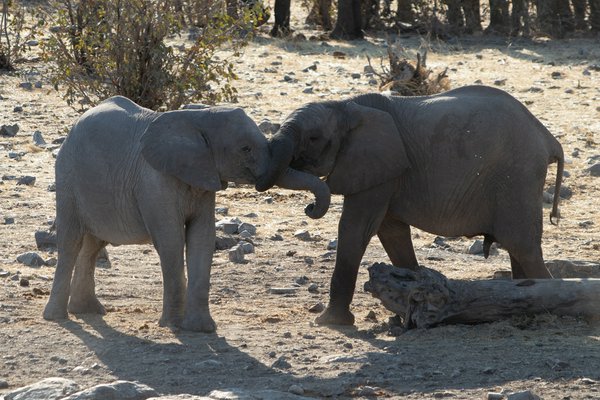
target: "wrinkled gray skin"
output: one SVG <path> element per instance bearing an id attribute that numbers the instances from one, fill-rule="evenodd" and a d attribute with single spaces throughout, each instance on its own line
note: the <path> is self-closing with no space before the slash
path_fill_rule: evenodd
<path id="1" fill-rule="evenodd" d="M 324 177 L 333 193 L 344 195 L 343 210 L 339 224 L 337 258 L 331 283 L 330 304 L 316 322 L 324 324 L 353 324 L 354 317 L 349 308 L 353 295 L 360 261 L 372 236 L 377 235 L 394 265 L 416 269 L 418 265 L 411 239 L 410 226 L 444 236 L 467 236 L 484 235 L 486 257 L 492 242 L 499 242 L 509 253 L 514 278 L 552 278 L 543 263 L 541 244 L 543 187 L 549 163 L 558 162 L 558 172 L 551 220 L 558 217 L 558 197 L 563 167 L 563 152 L 560 144 L 538 120 L 518 101 L 503 91 L 488 87 L 470 86 L 427 97 L 389 97 L 378 94 L 361 95 L 347 100 L 307 104 L 292 113 L 272 139 L 273 169 L 264 182 L 265 187 L 289 166 Z"/>
<path id="2" fill-rule="evenodd" d="M 264 175 L 270 162 L 268 142 L 256 125 L 241 109 L 218 107 L 200 110 L 183 110 L 159 113 L 143 108 L 123 97 L 113 97 L 85 113 L 73 127 L 56 160 L 56 179 L 58 263 L 50 297 L 43 314 L 45 319 L 54 320 L 68 318 L 67 312 L 104 314 L 105 310 L 95 295 L 94 271 L 96 255 L 108 243 L 117 245 L 152 242 L 159 255 L 164 282 L 163 309 L 159 324 L 197 331 L 212 332 L 217 328 L 210 315 L 208 303 L 210 272 L 215 242 L 214 208 L 216 191 L 224 189 L 227 182 L 254 183 Z M 329 204 L 329 193 L 326 183 L 311 175 L 287 169 L 275 184 L 285 188 L 311 190 L 317 197 L 317 202 L 310 210 L 311 216 L 318 217 L 325 213 Z M 184 250 L 187 263 L 187 285 L 184 270 Z"/>

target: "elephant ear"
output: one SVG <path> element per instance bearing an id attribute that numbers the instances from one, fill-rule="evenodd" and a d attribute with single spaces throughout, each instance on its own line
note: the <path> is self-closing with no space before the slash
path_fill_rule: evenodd
<path id="1" fill-rule="evenodd" d="M 208 191 L 219 191 L 222 187 L 214 158 L 209 143 L 201 130 L 202 120 L 206 111 L 198 110 L 185 110 L 183 111 L 172 111 L 161 114 L 151 122 L 141 138 L 142 154 L 146 161 L 156 170 L 174 176 L 188 185 Z"/>
<path id="2" fill-rule="evenodd" d="M 402 174 L 409 164 L 404 144 L 393 118 L 389 113 L 373 108 L 359 105 L 350 101 L 346 106 L 346 116 L 345 120 L 349 122 L 350 129 L 342 141 L 333 170 L 328 176 L 327 181 L 332 193 L 347 195 L 359 192 L 396 178 Z"/>

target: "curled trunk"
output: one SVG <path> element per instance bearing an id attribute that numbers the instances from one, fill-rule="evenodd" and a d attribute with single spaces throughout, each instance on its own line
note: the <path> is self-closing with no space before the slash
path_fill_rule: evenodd
<path id="1" fill-rule="evenodd" d="M 285 189 L 298 190 L 309 190 L 315 195 L 315 202 L 308 205 L 305 209 L 305 213 L 310 217 L 315 219 L 320 218 L 327 212 L 330 202 L 331 194 L 329 188 L 325 182 L 313 175 L 289 168 L 289 166 L 293 158 L 295 145 L 292 136 L 289 131 L 288 134 L 280 133 L 274 136 L 270 143 L 271 161 L 268 170 L 265 175 L 259 178 L 256 184 L 256 190 L 263 192 L 275 185 Z"/>
<path id="2" fill-rule="evenodd" d="M 309 190 L 315 195 L 315 202 L 308 205 L 305 209 L 306 215 L 313 219 L 317 219 L 323 217 L 329 208 L 331 196 L 330 190 L 326 183 L 315 176 L 289 168 L 288 167 L 276 182 L 276 185 L 282 188 L 296 190 Z"/>

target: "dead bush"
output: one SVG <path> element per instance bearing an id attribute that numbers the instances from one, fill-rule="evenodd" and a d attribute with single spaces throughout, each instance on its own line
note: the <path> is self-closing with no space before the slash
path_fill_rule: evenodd
<path id="1" fill-rule="evenodd" d="M 447 68 L 443 71 L 432 77 L 433 71 L 427 67 L 426 62 L 427 52 L 422 56 L 418 52 L 416 63 L 412 62 L 407 59 L 407 55 L 402 46 L 397 42 L 390 44 L 388 40 L 388 55 L 389 67 L 385 66 L 382 58 L 381 65 L 382 72 L 380 73 L 374 69 L 369 58 L 368 61 L 374 73 L 380 80 L 379 91 L 391 91 L 403 96 L 408 96 L 429 95 L 442 92 L 450 89 L 450 81 L 447 75 Z"/>

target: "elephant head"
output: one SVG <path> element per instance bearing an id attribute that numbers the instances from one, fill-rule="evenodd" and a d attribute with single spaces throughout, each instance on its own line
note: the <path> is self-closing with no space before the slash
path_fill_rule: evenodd
<path id="1" fill-rule="evenodd" d="M 162 113 L 150 123 L 142 137 L 142 155 L 153 168 L 176 177 L 191 186 L 209 191 L 217 191 L 225 188 L 228 181 L 239 183 L 255 184 L 259 187 L 272 164 L 269 143 L 255 123 L 240 108 L 212 107 L 205 109 L 190 109 L 173 111 Z M 315 204 L 307 206 L 307 215 L 317 219 L 326 213 L 330 200 L 330 194 L 327 185 L 315 176 L 287 168 L 278 175 L 276 184 L 282 188 L 300 190 L 310 190 L 315 196 Z"/>
<path id="2" fill-rule="evenodd" d="M 272 163 L 269 172 L 259 182 L 257 189 L 264 189 L 273 183 L 288 166 L 319 176 L 326 177 L 326 181 L 332 193 L 348 195 L 362 191 L 400 176 L 409 164 L 402 138 L 393 118 L 388 112 L 361 105 L 349 100 L 332 102 L 310 103 L 296 110 L 285 120 L 280 129 L 271 140 Z"/>

